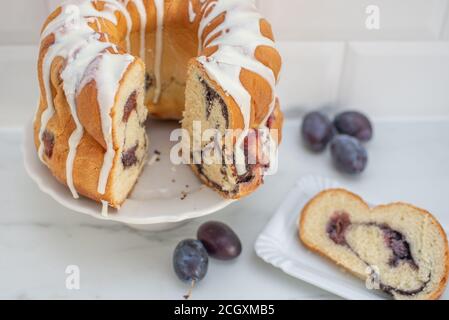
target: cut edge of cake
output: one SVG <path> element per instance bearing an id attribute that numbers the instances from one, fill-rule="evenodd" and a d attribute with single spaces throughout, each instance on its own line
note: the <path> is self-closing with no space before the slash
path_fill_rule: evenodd
<path id="1" fill-rule="evenodd" d="M 149 140 L 146 130 L 146 122 L 148 111 L 144 103 L 144 81 L 145 68 L 142 60 L 136 59 L 127 69 L 120 82 L 119 88 L 115 96 L 114 105 L 110 110 L 111 126 L 111 134 L 113 153 L 111 168 L 108 176 L 104 195 L 99 192 L 91 197 L 103 201 L 107 201 L 111 207 L 119 208 L 128 197 L 138 180 L 146 162 Z M 85 86 L 78 97 L 78 112 L 84 123 L 86 131 L 107 151 L 108 145 L 105 141 L 104 134 L 97 124 L 103 122 L 95 118 L 100 116 L 101 112 L 92 112 L 100 107 L 96 98 L 93 102 L 91 96 L 97 97 L 98 84 L 93 81 Z M 80 190 L 83 186 L 77 186 Z M 105 160 L 107 155 L 106 151 Z"/>
<path id="2" fill-rule="evenodd" d="M 182 128 L 188 131 L 190 138 L 183 142 L 189 144 L 191 167 L 196 175 L 206 184 L 221 194 L 226 198 L 237 199 L 247 195 L 263 183 L 264 168 L 258 164 L 252 165 L 246 163 L 246 174 L 239 176 L 237 172 L 234 150 L 230 150 L 225 147 L 225 142 L 235 147 L 235 141 L 230 143 L 226 136 L 226 131 L 235 132 L 233 138 L 238 139 L 238 127 L 243 126 L 239 108 L 231 96 L 227 95 L 219 85 L 209 77 L 207 73 L 197 61 L 190 65 L 187 78 L 186 91 L 186 106 L 182 122 Z M 220 134 L 219 144 L 214 144 L 219 141 L 214 136 L 208 141 L 200 140 L 207 136 L 206 130 L 211 130 Z M 211 158 L 207 159 L 205 150 L 218 145 L 221 153 L 210 152 Z M 201 135 L 194 134 L 194 122 L 201 125 Z M 201 145 L 201 154 L 195 154 L 194 145 Z M 221 158 L 221 163 L 214 162 L 219 159 L 214 156 Z"/>

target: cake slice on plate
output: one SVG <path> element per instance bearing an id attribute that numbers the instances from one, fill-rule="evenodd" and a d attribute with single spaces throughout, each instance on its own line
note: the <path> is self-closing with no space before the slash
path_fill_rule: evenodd
<path id="1" fill-rule="evenodd" d="M 299 228 L 300 239 L 307 248 L 329 259 L 361 279 L 366 280 L 373 288 L 382 290 L 397 299 L 438 299 L 442 294 L 447 283 L 449 270 L 449 252 L 446 234 L 437 220 L 429 212 L 404 203 L 395 203 L 371 208 L 359 196 L 342 189 L 325 190 L 313 198 L 304 208 L 301 213 Z"/>

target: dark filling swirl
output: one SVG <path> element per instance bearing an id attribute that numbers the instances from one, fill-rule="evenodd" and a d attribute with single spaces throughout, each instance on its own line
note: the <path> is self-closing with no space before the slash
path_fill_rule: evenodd
<path id="1" fill-rule="evenodd" d="M 351 222 L 349 216 L 346 212 L 336 211 L 327 224 L 326 231 L 330 239 L 337 245 L 344 246 L 350 250 L 365 264 L 369 267 L 372 267 L 366 262 L 360 256 L 348 243 L 346 239 L 346 233 L 349 227 L 358 225 L 367 226 L 371 226 L 379 228 L 383 233 L 385 244 L 392 252 L 392 256 L 388 264 L 393 268 L 398 267 L 400 263 L 407 263 L 414 269 L 418 271 L 419 267 L 412 256 L 409 243 L 403 234 L 391 228 L 387 224 L 365 223 L 356 224 Z M 406 296 L 413 296 L 423 291 L 430 281 L 430 274 L 429 279 L 418 288 L 414 290 L 404 290 L 387 285 L 380 282 L 379 286 L 381 290 L 391 295 L 395 293 Z"/>

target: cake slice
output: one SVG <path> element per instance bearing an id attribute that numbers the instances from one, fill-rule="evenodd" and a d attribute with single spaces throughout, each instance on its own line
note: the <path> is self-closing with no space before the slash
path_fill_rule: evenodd
<path id="1" fill-rule="evenodd" d="M 145 164 L 149 142 L 145 124 L 148 112 L 144 102 L 144 76 L 145 68 L 141 60 L 131 58 L 126 70 L 121 77 L 117 91 L 113 101 L 112 109 L 107 108 L 108 104 L 103 105 L 105 100 L 101 92 L 107 86 L 113 73 L 107 74 L 103 80 L 97 73 L 94 81 L 88 82 L 83 88 L 78 97 L 78 113 L 80 120 L 84 125 L 85 130 L 96 142 L 102 146 L 105 152 L 102 158 L 99 171 L 93 170 L 89 174 L 98 173 L 97 195 L 93 195 L 99 200 L 106 201 L 113 207 L 119 207 L 126 199 L 136 183 Z M 101 62 L 98 66 L 95 62 L 91 66 L 96 72 L 102 68 Z M 107 55 L 102 58 L 111 57 L 108 59 L 122 59 L 117 55 Z M 82 181 L 80 181 L 78 188 L 82 188 Z M 113 63 L 104 62 L 108 67 Z M 85 73 L 89 75 L 89 68 Z M 92 100 L 92 96 L 98 98 Z M 109 127 L 104 125 L 109 123 Z"/>
<path id="2" fill-rule="evenodd" d="M 265 174 L 272 164 L 269 155 L 280 142 L 281 138 L 280 134 L 283 123 L 283 115 L 280 110 L 279 101 L 275 101 L 272 111 L 267 119 L 253 120 L 247 137 L 242 145 L 241 155 L 243 155 L 243 159 L 239 160 L 237 151 L 239 138 L 244 126 L 242 122 L 242 112 L 232 97 L 228 94 L 211 78 L 200 64 L 196 63 L 189 68 L 186 87 L 186 107 L 181 126 L 188 132 L 189 138 L 183 142 L 189 144 L 191 166 L 194 172 L 205 184 L 214 189 L 226 198 L 238 199 L 249 194 L 258 188 L 263 182 Z M 244 165 L 244 172 L 240 173 L 238 168 L 239 163 Z M 259 132 L 257 128 L 264 128 Z M 266 132 L 265 137 L 261 133 Z M 262 146 L 268 146 L 265 150 Z M 278 135 L 271 133 L 278 132 Z"/>
<path id="3" fill-rule="evenodd" d="M 449 265 L 449 253 L 446 235 L 438 221 L 429 212 L 404 203 L 396 203 L 370 208 L 359 196 L 342 189 L 332 189 L 320 193 L 309 202 L 300 213 L 299 238 L 307 248 L 327 258 L 367 282 L 368 287 L 381 290 L 391 295 L 396 299 L 437 299 L 442 295 L 448 279 Z"/>
<path id="4" fill-rule="evenodd" d="M 82 195 L 115 208 L 120 208 L 134 186 L 145 163 L 149 141 L 146 132 L 145 123 L 148 111 L 144 103 L 144 80 L 145 67 L 142 61 L 131 56 L 105 50 L 82 68 L 77 64 L 63 70 L 65 59 L 57 58 L 52 70 L 51 85 L 55 90 L 55 98 L 48 97 L 49 105 L 42 97 L 35 124 L 35 142 L 43 161 L 58 180 L 67 185 L 75 198 Z M 50 117 L 43 116 L 49 110 L 53 110 L 54 115 Z M 47 118 L 47 123 L 41 121 Z M 67 80 L 62 82 L 64 76 Z"/>

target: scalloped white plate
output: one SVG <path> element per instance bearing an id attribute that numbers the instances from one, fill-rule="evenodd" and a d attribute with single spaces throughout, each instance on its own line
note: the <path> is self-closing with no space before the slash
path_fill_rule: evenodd
<path id="1" fill-rule="evenodd" d="M 364 282 L 345 272 L 323 258 L 305 248 L 300 242 L 298 235 L 298 225 L 300 212 L 310 199 L 320 192 L 327 189 L 342 187 L 339 183 L 322 177 L 308 176 L 298 181 L 293 190 L 289 193 L 281 206 L 256 241 L 255 248 L 257 255 L 267 262 L 280 269 L 292 276 L 346 299 L 363 300 L 369 300 L 390 299 L 379 291 L 367 289 Z M 447 289 L 441 299 L 448 299 L 449 293 Z M 381 203 L 376 201 L 371 203 Z"/>
<path id="2" fill-rule="evenodd" d="M 101 216 L 102 205 L 84 197 L 78 200 L 74 199 L 69 190 L 55 179 L 47 168 L 40 161 L 35 150 L 33 135 L 33 127 L 31 123 L 26 127 L 23 147 L 25 167 L 29 175 L 38 185 L 41 190 L 46 193 L 63 206 L 77 212 L 89 215 L 95 218 L 123 223 L 137 228 L 151 230 L 162 230 L 171 228 L 184 221 L 214 213 L 231 204 L 233 200 L 227 200 L 203 185 L 186 165 L 174 166 L 170 160 L 170 149 L 177 142 L 170 142 L 170 134 L 172 130 L 178 128 L 180 124 L 173 122 L 150 121 L 150 139 L 149 162 L 129 198 L 119 211 L 110 208 L 108 216 Z M 153 161 L 157 157 L 155 150 L 160 152 L 159 161 Z"/>

